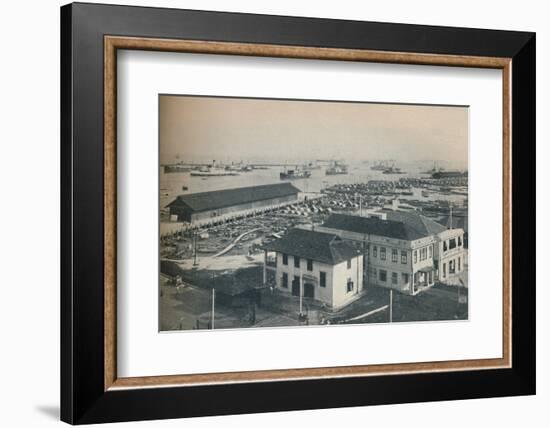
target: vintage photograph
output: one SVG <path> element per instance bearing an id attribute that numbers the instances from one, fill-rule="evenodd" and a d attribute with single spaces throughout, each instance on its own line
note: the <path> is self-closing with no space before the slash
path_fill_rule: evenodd
<path id="1" fill-rule="evenodd" d="M 288 99 L 271 99 L 161 94 L 159 98 L 159 331 L 311 326 L 346 324 L 468 320 L 468 106 L 452 106 Z"/>

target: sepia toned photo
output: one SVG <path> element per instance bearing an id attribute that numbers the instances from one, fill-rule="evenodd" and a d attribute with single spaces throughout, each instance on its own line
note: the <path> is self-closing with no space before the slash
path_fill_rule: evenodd
<path id="1" fill-rule="evenodd" d="M 468 320 L 468 106 L 455 106 L 177 95 L 159 95 L 159 238 L 159 331 L 230 329 Z"/>

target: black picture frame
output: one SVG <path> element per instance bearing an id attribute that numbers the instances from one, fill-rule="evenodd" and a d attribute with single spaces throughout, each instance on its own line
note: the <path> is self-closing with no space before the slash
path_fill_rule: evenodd
<path id="1" fill-rule="evenodd" d="M 78 424 L 339 407 L 535 394 L 535 42 L 535 33 L 291 17 L 75 3 L 61 7 L 61 420 L 73 424 Z M 501 57 L 512 58 L 512 303 L 512 367 L 507 369 L 458 371 L 395 375 L 226 384 L 205 386 L 150 388 L 104 391 L 104 253 L 104 159 L 103 140 L 104 35 L 358 49 L 436 54 Z"/>

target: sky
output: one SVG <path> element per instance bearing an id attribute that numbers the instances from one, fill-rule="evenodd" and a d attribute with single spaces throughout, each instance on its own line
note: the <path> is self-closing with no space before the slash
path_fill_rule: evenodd
<path id="1" fill-rule="evenodd" d="M 178 160 L 202 162 L 215 160 L 221 162 L 239 161 L 250 162 L 290 162 L 323 159 L 340 159 L 348 161 L 374 161 L 380 159 L 393 159 L 399 162 L 432 160 L 450 162 L 467 168 L 468 150 L 468 108 L 459 106 L 438 106 L 268 99 L 231 98 L 161 95 L 159 108 L 160 144 L 161 163 L 169 163 Z"/>

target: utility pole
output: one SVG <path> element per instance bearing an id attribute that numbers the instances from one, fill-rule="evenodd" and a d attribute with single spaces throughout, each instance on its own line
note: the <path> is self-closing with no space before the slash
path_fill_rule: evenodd
<path id="1" fill-rule="evenodd" d="M 393 321 L 393 289 L 390 289 L 390 294 L 389 311 L 389 322 L 392 323 Z"/>
<path id="2" fill-rule="evenodd" d="M 215 289 L 213 286 L 212 291 L 212 300 L 211 319 L 211 329 L 213 329 L 216 327 L 214 326 L 215 320 Z"/>
<path id="3" fill-rule="evenodd" d="M 193 247 L 194 259 L 193 266 L 198 266 L 197 257 L 197 233 L 195 229 L 193 232 Z"/>
<path id="4" fill-rule="evenodd" d="M 299 284 L 299 311 L 300 317 L 302 317 L 303 311 L 303 294 L 302 279 L 300 275 Z M 301 275 L 301 272 L 300 273 Z"/>

